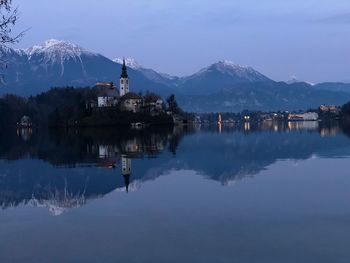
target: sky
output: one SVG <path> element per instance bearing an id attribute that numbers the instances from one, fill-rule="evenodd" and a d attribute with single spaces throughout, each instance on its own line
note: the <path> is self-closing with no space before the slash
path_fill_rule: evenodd
<path id="1" fill-rule="evenodd" d="M 91 51 L 98 52 L 109 58 L 124 57 L 134 58 L 145 67 L 173 75 L 183 76 L 191 74 L 219 60 L 228 59 L 238 64 L 251 66 L 274 80 L 287 80 L 294 76 L 301 80 L 313 82 L 336 81 L 350 81 L 350 0 L 136 0 L 62 0 L 58 1 L 48 0 L 13 0 L 14 5 L 18 6 L 21 18 L 15 28 L 16 32 L 29 29 L 17 47 L 26 48 L 52 38 L 64 40 L 78 44 Z"/>

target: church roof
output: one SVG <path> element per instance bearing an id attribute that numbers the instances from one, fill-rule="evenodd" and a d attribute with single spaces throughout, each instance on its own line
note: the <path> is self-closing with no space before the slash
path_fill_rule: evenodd
<path id="1" fill-rule="evenodd" d="M 123 64 L 122 69 L 121 78 L 128 78 L 127 68 L 125 63 L 125 59 L 123 59 Z"/>
<path id="2" fill-rule="evenodd" d="M 133 99 L 137 99 L 141 100 L 142 98 L 141 96 L 136 93 L 132 92 L 130 92 L 126 93 L 123 97 L 122 95 L 121 100 Z"/>

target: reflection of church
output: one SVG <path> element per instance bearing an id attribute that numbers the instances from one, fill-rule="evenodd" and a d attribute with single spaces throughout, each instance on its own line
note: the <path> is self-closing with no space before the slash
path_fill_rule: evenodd
<path id="1" fill-rule="evenodd" d="M 125 155 L 123 155 L 122 158 L 122 175 L 124 179 L 126 190 L 127 193 L 129 189 L 129 188 L 131 173 L 131 166 L 132 162 L 130 158 L 129 158 Z"/>

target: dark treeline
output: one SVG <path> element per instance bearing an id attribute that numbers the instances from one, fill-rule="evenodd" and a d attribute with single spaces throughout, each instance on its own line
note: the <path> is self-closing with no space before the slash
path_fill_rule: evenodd
<path id="1" fill-rule="evenodd" d="M 17 124 L 23 116 L 29 116 L 33 125 L 42 127 L 53 126 L 62 126 L 66 127 L 71 126 L 110 126 L 129 125 L 134 122 L 141 122 L 155 124 L 166 124 L 173 123 L 172 116 L 168 115 L 164 111 L 154 116 L 144 111 L 135 113 L 131 112 L 121 111 L 119 107 L 102 109 L 87 107 L 87 102 L 96 101 L 99 92 L 97 88 L 84 88 L 65 87 L 61 88 L 53 88 L 38 95 L 26 98 L 8 94 L 0 98 L 0 126 L 13 126 Z M 185 115 L 185 113 L 179 108 L 174 95 L 171 95 L 166 101 L 164 109 L 176 114 Z M 148 96 L 156 96 L 156 94 L 147 93 L 143 98 L 146 100 Z"/>
<path id="2" fill-rule="evenodd" d="M 53 88 L 50 90 L 41 94 L 27 98 L 21 97 L 14 95 L 4 95 L 0 100 L 0 126 L 8 126 L 15 125 L 23 115 L 31 116 L 32 122 L 40 126 L 46 126 L 60 117 L 61 120 L 69 120 L 78 118 L 83 116 L 86 112 L 85 104 L 87 100 L 95 99 L 97 94 L 96 89 L 86 88 L 80 88 L 67 87 L 63 88 Z"/>
<path id="3" fill-rule="evenodd" d="M 350 102 L 349 102 L 345 104 L 344 104 L 341 109 L 341 111 L 343 118 L 345 118 L 349 120 L 350 120 Z"/>

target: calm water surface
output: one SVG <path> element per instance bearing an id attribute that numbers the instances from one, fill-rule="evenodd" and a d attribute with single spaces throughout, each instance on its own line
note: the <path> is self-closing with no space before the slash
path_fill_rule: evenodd
<path id="1" fill-rule="evenodd" d="M 318 262 L 350 262 L 350 176 L 349 172 L 350 140 L 346 131 L 337 125 L 321 127 L 318 123 L 270 124 L 258 126 L 230 127 L 204 127 L 140 130 L 84 130 L 50 131 L 17 130 L 0 132 L 0 262 L 211 262 L 269 262 Z"/>

